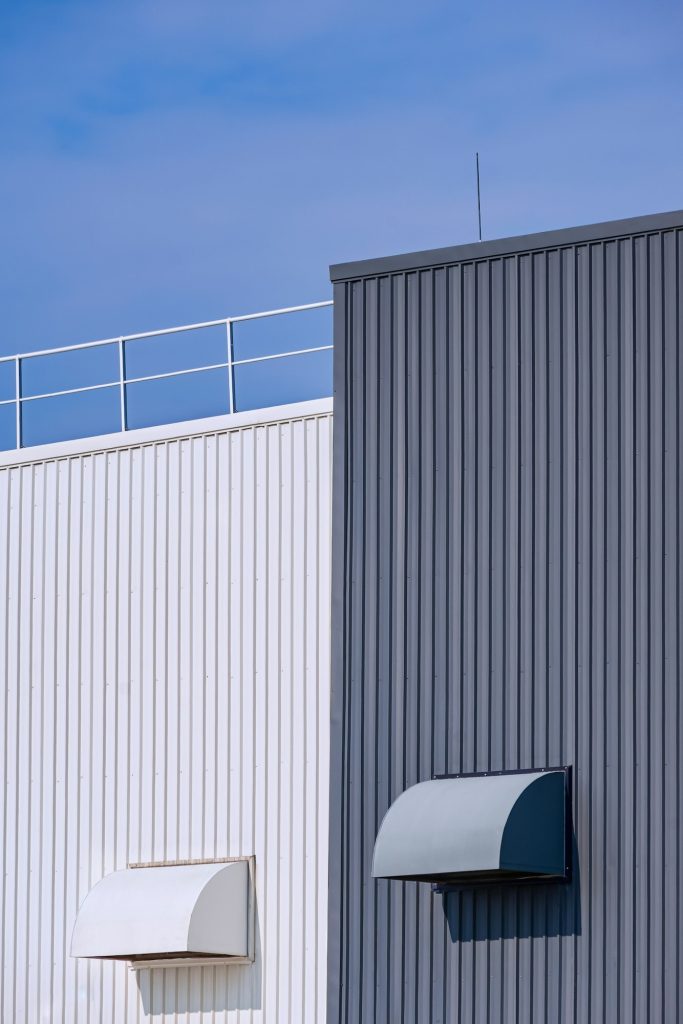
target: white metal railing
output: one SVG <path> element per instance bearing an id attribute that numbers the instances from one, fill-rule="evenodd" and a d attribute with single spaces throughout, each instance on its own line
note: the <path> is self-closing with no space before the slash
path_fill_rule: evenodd
<path id="1" fill-rule="evenodd" d="M 331 342 L 315 346 L 238 359 L 234 358 L 234 339 L 233 324 L 333 306 L 332 300 L 319 302 L 146 332 L 72 345 L 39 350 L 0 357 L 0 370 L 3 364 L 14 363 L 15 398 L 0 399 L 0 407 L 15 405 L 16 450 L 23 447 L 22 430 L 22 407 L 29 402 L 111 388 L 119 388 L 120 431 L 128 430 L 126 408 L 126 390 L 128 385 L 188 375 L 204 371 L 227 369 L 227 406 L 229 414 L 237 411 L 235 388 L 235 367 L 329 350 L 333 347 Z M 128 377 L 125 370 L 125 344 L 129 342 L 178 334 L 190 331 L 222 326 L 226 329 L 226 357 L 223 361 L 153 374 Z M 76 352 L 114 345 L 118 347 L 118 376 L 116 380 L 28 395 L 22 394 L 22 363 L 26 360 L 44 356 L 53 356 L 68 352 Z"/>

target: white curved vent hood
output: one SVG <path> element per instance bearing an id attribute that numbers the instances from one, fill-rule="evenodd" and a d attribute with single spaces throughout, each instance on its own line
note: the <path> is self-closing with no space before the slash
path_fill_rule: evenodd
<path id="1" fill-rule="evenodd" d="M 142 966 L 150 966 L 157 961 L 166 966 L 175 961 L 233 958 L 244 961 L 250 958 L 251 863 L 247 858 L 228 862 L 196 863 L 134 867 L 112 872 L 95 885 L 81 905 L 72 935 L 71 956 L 78 957 L 124 959 Z"/>
<path id="2" fill-rule="evenodd" d="M 412 786 L 398 797 L 386 813 L 375 843 L 372 875 L 379 878 L 433 882 L 439 888 L 496 881 L 545 880 L 566 879 L 569 869 L 567 798 L 567 768 L 538 772 L 521 772 L 438 778 Z"/>

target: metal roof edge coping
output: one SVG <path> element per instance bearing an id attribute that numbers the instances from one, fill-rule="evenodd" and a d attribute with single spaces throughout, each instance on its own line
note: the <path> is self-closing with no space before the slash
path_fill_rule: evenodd
<path id="1" fill-rule="evenodd" d="M 0 451 L 0 469 L 16 468 L 34 463 L 52 461 L 81 456 L 85 456 L 122 449 L 133 449 L 165 441 L 179 441 L 210 434 L 228 432 L 250 427 L 263 426 L 328 415 L 333 412 L 333 397 L 328 397 L 225 414 L 114 432 L 106 435 L 91 435 L 81 438 L 50 442 L 38 445 Z"/>
<path id="2" fill-rule="evenodd" d="M 473 242 L 429 250 L 330 265 L 330 278 L 332 283 L 436 266 L 466 262 L 498 256 L 530 251 L 554 248 L 580 243 L 605 240 L 622 236 L 658 231 L 683 226 L 683 210 L 672 211 L 547 231 L 480 242 Z"/>

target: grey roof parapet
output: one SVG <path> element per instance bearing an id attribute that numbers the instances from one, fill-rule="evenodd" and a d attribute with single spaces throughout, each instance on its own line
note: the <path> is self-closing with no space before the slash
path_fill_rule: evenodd
<path id="1" fill-rule="evenodd" d="M 504 255 L 554 248 L 584 242 L 599 241 L 631 234 L 654 232 L 683 226 L 683 210 L 673 211 L 542 232 L 481 242 L 474 242 L 434 249 L 391 256 L 335 264 L 330 267 L 330 280 L 335 282 L 443 265 L 453 264 Z"/>

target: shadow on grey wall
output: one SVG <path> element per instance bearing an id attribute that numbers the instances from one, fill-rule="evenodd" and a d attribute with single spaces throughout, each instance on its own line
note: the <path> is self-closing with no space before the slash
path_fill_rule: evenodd
<path id="1" fill-rule="evenodd" d="M 257 1010 L 261 1008 L 262 998 L 262 954 L 258 907 L 258 903 L 255 908 L 254 963 L 231 966 L 223 964 L 213 966 L 209 965 L 181 966 L 137 971 L 137 982 L 145 1015 L 152 1018 L 174 1013 L 181 1014 L 219 1012 L 233 1010 Z"/>
<path id="2" fill-rule="evenodd" d="M 452 942 L 464 942 L 563 935 L 579 935 L 581 931 L 580 870 L 575 836 L 572 832 L 572 866 L 571 881 L 545 884 L 501 884 L 446 893 L 442 898 L 450 936 Z"/>

